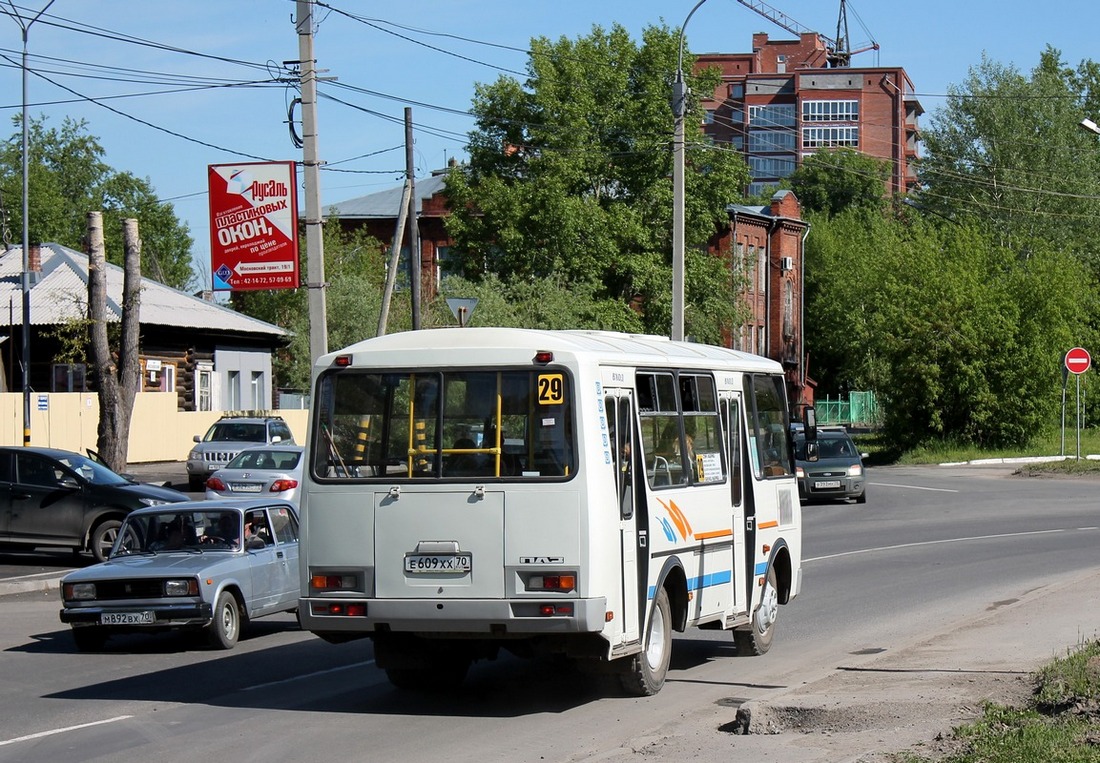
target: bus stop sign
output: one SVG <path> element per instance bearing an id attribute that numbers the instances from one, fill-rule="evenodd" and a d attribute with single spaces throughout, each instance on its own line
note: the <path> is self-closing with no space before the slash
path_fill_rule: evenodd
<path id="1" fill-rule="evenodd" d="M 1065 368 L 1071 373 L 1078 374 L 1082 374 L 1088 371 L 1091 366 L 1091 357 L 1088 351 L 1080 347 L 1075 347 L 1066 353 L 1064 360 Z"/>

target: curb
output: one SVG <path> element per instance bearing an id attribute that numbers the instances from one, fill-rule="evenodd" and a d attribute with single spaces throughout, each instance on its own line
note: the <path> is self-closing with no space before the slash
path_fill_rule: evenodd
<path id="1" fill-rule="evenodd" d="M 0 581 L 0 597 L 35 592 L 57 592 L 60 581 L 68 571 L 63 572 L 52 572 L 40 573 L 14 578 L 10 578 Z"/>

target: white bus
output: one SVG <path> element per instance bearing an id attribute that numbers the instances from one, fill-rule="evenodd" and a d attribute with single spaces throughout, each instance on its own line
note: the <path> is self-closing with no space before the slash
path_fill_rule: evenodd
<path id="1" fill-rule="evenodd" d="M 501 648 L 520 655 L 560 654 L 608 667 L 631 695 L 654 695 L 665 682 L 673 632 L 694 628 L 730 630 L 739 654 L 763 654 L 772 643 L 779 606 L 793 599 L 801 588 L 801 514 L 792 461 L 789 417 L 782 366 L 772 360 L 712 346 L 607 332 L 456 328 L 401 333 L 370 339 L 318 359 L 301 502 L 302 627 L 332 642 L 371 636 L 376 663 L 397 687 L 418 688 L 462 681 L 473 660 L 496 657 Z"/>

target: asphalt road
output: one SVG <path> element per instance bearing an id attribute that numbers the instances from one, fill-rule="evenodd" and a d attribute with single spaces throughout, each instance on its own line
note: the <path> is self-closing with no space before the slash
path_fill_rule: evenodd
<path id="1" fill-rule="evenodd" d="M 290 615 L 257 622 L 233 652 L 212 652 L 181 633 L 112 639 L 103 654 L 78 654 L 57 616 L 57 592 L 38 591 L 0 598 L 0 761 L 181 761 L 228 754 L 266 760 L 536 761 L 717 760 L 824 761 L 855 760 L 855 752 L 885 748 L 906 738 L 882 729 L 734 736 L 738 708 L 754 708 L 761 719 L 769 708 L 791 706 L 846 677 L 959 675 L 960 670 L 1016 682 L 1038 663 L 1097 633 L 1100 615 L 1094 592 L 1100 579 L 1100 535 L 1095 482 L 1008 478 L 1006 469 L 887 468 L 869 469 L 869 503 L 805 507 L 805 583 L 801 596 L 781 611 L 775 645 L 764 658 L 735 657 L 728 633 L 677 634 L 669 680 L 659 695 L 645 699 L 624 698 L 605 682 L 556 663 L 509 658 L 475 665 L 464 688 L 449 695 L 421 695 L 395 691 L 373 665 L 369 641 L 331 646 L 297 630 Z M 932 710 L 939 684 L 927 684 L 906 694 L 909 720 L 925 711 L 928 724 L 911 731 L 935 736 Z M 837 705 L 854 690 L 848 683 L 821 701 Z M 903 688 L 894 683 L 886 693 L 895 700 Z"/>

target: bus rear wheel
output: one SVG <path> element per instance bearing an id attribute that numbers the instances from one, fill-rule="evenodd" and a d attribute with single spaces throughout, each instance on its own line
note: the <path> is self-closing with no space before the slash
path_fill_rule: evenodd
<path id="1" fill-rule="evenodd" d="M 769 566 L 764 588 L 761 595 L 761 602 L 751 618 L 751 625 L 742 630 L 738 629 L 733 631 L 733 638 L 738 654 L 746 656 L 759 656 L 768 652 L 773 640 L 779 605 L 777 578 L 774 566 Z"/>
<path id="2" fill-rule="evenodd" d="M 670 604 L 665 589 L 661 588 L 657 594 L 646 632 L 644 651 L 632 657 L 629 670 L 620 677 L 624 691 L 634 696 L 651 696 L 660 691 L 666 679 L 671 653 L 671 633 L 672 629 Z"/>

